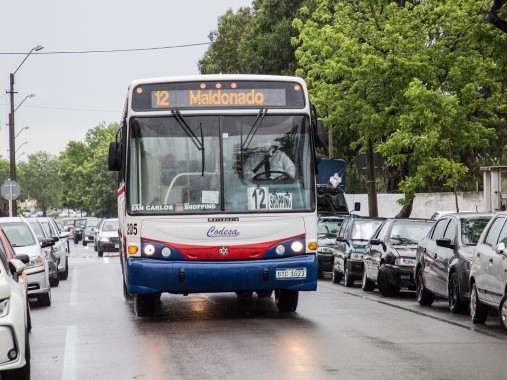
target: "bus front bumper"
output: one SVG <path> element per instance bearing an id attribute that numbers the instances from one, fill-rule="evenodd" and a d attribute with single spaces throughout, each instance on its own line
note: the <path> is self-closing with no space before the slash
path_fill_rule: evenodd
<path id="1" fill-rule="evenodd" d="M 242 261 L 201 262 L 183 261 L 167 261 L 142 258 L 128 258 L 126 264 L 127 287 L 130 294 L 145 294 L 163 292 L 178 294 L 273 290 L 278 289 L 287 289 L 297 291 L 315 291 L 317 287 L 317 271 L 318 263 L 316 254 L 311 254 L 278 259 Z"/>

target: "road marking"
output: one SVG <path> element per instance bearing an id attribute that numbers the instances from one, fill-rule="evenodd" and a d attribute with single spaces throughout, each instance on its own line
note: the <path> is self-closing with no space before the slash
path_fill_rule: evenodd
<path id="1" fill-rule="evenodd" d="M 72 281 L 70 297 L 69 304 L 71 306 L 76 306 L 77 304 L 77 298 L 78 292 L 77 293 L 78 284 L 77 286 L 78 274 L 79 272 L 73 269 L 72 274 Z"/>
<path id="2" fill-rule="evenodd" d="M 72 380 L 76 378 L 75 371 L 75 363 L 76 355 L 75 351 L 76 345 L 76 326 L 68 326 L 66 332 L 64 358 L 62 376 L 62 380 Z"/>

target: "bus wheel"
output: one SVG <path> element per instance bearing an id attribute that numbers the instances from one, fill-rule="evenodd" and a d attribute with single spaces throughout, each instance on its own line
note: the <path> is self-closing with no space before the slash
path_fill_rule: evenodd
<path id="1" fill-rule="evenodd" d="M 157 303 L 157 299 L 155 294 L 138 294 L 134 296 L 134 311 L 137 317 L 152 316 L 154 315 Z"/>
<path id="2" fill-rule="evenodd" d="M 130 301 L 134 298 L 133 297 L 130 293 L 128 293 L 127 285 L 126 287 L 125 281 L 122 280 L 123 286 L 123 293 L 125 300 Z"/>
<path id="3" fill-rule="evenodd" d="M 298 291 L 289 290 L 285 289 L 276 289 L 275 292 L 275 301 L 276 305 L 280 312 L 295 312 L 297 308 L 298 300 Z"/>
<path id="4" fill-rule="evenodd" d="M 258 291 L 256 292 L 258 296 L 264 298 L 271 297 L 273 292 L 272 290 L 261 290 L 263 291 Z"/>

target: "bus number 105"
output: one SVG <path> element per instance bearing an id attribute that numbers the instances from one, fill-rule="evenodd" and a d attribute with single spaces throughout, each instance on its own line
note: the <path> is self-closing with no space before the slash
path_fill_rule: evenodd
<path id="1" fill-rule="evenodd" d="M 128 223 L 127 226 L 127 235 L 137 235 L 138 230 L 137 227 L 137 223 Z"/>

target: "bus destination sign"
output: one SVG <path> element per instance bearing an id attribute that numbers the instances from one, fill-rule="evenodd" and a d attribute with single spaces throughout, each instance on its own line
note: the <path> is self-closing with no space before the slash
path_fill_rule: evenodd
<path id="1" fill-rule="evenodd" d="M 139 85 L 135 88 L 132 99 L 132 108 L 137 111 L 170 109 L 209 108 L 239 108 L 252 107 L 257 108 L 262 107 L 285 108 L 303 108 L 305 104 L 304 93 L 299 83 L 285 82 L 235 82 L 193 82 L 150 84 Z"/>

